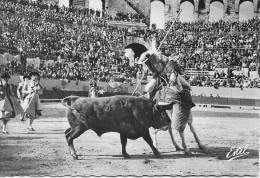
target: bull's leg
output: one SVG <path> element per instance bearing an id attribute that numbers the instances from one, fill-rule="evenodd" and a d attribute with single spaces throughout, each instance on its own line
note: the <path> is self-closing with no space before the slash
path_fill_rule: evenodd
<path id="1" fill-rule="evenodd" d="M 182 141 L 182 145 L 184 149 L 185 154 L 187 155 L 191 155 L 192 154 L 188 147 L 187 147 L 184 134 L 184 128 L 180 130 L 179 129 L 179 133 Z"/>
<path id="2" fill-rule="evenodd" d="M 70 153 L 73 157 L 74 159 L 78 159 L 78 157 L 75 150 L 73 143 L 73 140 L 80 136 L 83 132 L 84 133 L 87 129 L 84 127 L 79 126 L 75 128 L 71 128 L 71 129 L 72 130 L 68 131 L 66 136 L 70 151 Z M 66 132 L 68 130 L 67 128 Z"/>
<path id="3" fill-rule="evenodd" d="M 68 144 L 68 139 L 70 135 L 71 127 L 69 129 L 68 127 L 65 131 L 65 137 Z M 70 147 L 69 150 L 70 152 Z"/>
<path id="4" fill-rule="evenodd" d="M 193 122 L 189 122 L 188 124 L 192 133 L 193 133 L 195 139 L 197 143 L 200 150 L 205 150 L 205 146 L 201 143 L 197 135 L 194 127 L 192 123 Z"/>
<path id="5" fill-rule="evenodd" d="M 67 140 L 67 135 L 71 129 L 71 127 L 67 129 L 66 128 L 65 133 L 66 138 Z"/>
<path id="6" fill-rule="evenodd" d="M 172 131 L 171 124 L 169 124 L 169 132 L 172 142 L 175 147 L 176 151 L 180 151 L 181 149 L 177 143 L 175 142 Z"/>
<path id="7" fill-rule="evenodd" d="M 154 147 L 152 139 L 149 133 L 149 130 L 147 135 L 146 133 L 143 137 L 144 140 L 148 143 L 155 155 L 160 155 L 159 151 Z"/>
<path id="8" fill-rule="evenodd" d="M 126 152 L 127 138 L 125 135 L 121 134 L 120 133 L 120 137 L 122 146 L 122 156 L 125 158 L 130 158 L 130 155 Z"/>
<path id="9" fill-rule="evenodd" d="M 157 135 L 157 134 L 159 130 L 156 129 L 152 129 L 151 132 L 153 139 L 153 145 L 156 147 L 154 148 L 158 148 Z"/>
<path id="10" fill-rule="evenodd" d="M 151 134 L 153 134 L 153 145 L 157 148 L 158 148 L 157 139 L 157 131 L 155 131 Z"/>

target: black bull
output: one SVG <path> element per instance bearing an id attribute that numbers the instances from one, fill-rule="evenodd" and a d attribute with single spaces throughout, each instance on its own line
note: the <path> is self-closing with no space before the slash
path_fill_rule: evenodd
<path id="1" fill-rule="evenodd" d="M 144 98 L 132 96 L 117 96 L 97 98 L 91 98 L 74 96 L 70 96 L 63 99 L 62 103 L 66 108 L 66 113 L 70 126 L 65 132 L 65 135 L 70 149 L 70 153 L 74 159 L 78 158 L 73 145 L 73 140 L 89 129 L 93 130 L 100 137 L 103 133 L 112 132 L 116 132 L 120 134 L 120 136 L 122 147 L 122 153 L 123 157 L 128 158 L 130 157 L 126 150 L 127 139 L 136 139 L 141 137 L 149 144 L 155 155 L 159 154 L 158 150 L 154 146 L 149 131 L 150 126 L 157 129 L 167 130 L 171 121 L 165 110 L 156 105 L 154 101 Z"/>

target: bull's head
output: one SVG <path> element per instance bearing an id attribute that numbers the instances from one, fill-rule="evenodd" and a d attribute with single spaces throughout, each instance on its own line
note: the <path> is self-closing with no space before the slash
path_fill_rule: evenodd
<path id="1" fill-rule="evenodd" d="M 151 126 L 156 129 L 167 130 L 169 125 L 171 122 L 171 120 L 166 112 L 165 108 L 162 107 L 156 104 L 155 104 L 153 108 L 153 118 L 151 120 Z"/>

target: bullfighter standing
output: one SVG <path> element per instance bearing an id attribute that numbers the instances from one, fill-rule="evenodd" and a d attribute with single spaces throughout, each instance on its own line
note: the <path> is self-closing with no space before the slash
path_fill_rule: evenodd
<path id="1" fill-rule="evenodd" d="M 25 98 L 27 95 L 22 93 L 23 87 L 24 85 L 28 86 L 27 83 L 30 79 L 29 75 L 25 75 L 21 77 L 21 81 L 18 85 L 17 90 L 17 95 L 20 100 L 20 103 L 23 107 L 23 102 Z M 21 113 L 21 117 L 20 119 L 22 120 L 24 116 L 24 113 Z"/>
<path id="2" fill-rule="evenodd" d="M 96 98 L 98 95 L 98 91 L 97 87 L 98 89 L 97 84 L 95 81 L 91 84 L 90 89 L 90 95 L 89 93 L 91 99 L 92 98 Z"/>
<path id="3" fill-rule="evenodd" d="M 22 93 L 27 95 L 24 100 L 23 106 L 24 112 L 27 117 L 29 117 L 29 123 L 28 130 L 33 131 L 35 131 L 33 127 L 32 126 L 34 119 L 38 119 L 42 114 L 41 113 L 42 109 L 39 97 L 39 95 L 41 95 L 43 91 L 42 87 L 40 84 L 40 77 L 39 73 L 35 72 L 31 72 L 30 74 L 30 78 L 31 78 L 23 87 Z M 22 120 L 23 121 L 26 117 L 23 117 Z"/>
<path id="4" fill-rule="evenodd" d="M 7 124 L 10 119 L 10 118 L 14 118 L 17 115 L 23 112 L 23 109 L 19 103 L 16 99 L 12 90 L 12 86 L 8 83 L 8 80 L 11 78 L 9 74 L 8 73 L 4 73 L 1 75 L 0 88 L 0 120 L 4 121 L 3 122 L 3 128 L 2 133 L 7 134 L 8 134 L 7 129 L 6 131 Z"/>

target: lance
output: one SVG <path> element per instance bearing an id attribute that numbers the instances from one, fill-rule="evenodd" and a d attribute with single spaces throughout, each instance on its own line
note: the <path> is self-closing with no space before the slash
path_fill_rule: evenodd
<path id="1" fill-rule="evenodd" d="M 181 8 L 177 15 L 175 19 L 173 20 L 172 24 L 166 34 L 159 47 L 158 48 L 158 52 L 159 50 L 160 49 L 162 45 L 169 33 L 174 24 L 179 16 L 182 10 Z"/>
<path id="2" fill-rule="evenodd" d="M 181 8 L 179 12 L 173 21 L 172 24 L 166 34 L 159 47 L 158 46 L 158 51 L 160 49 L 162 45 L 169 33 L 174 24 L 179 16 L 182 10 Z M 146 70 L 145 70 L 140 80 L 132 94 L 132 96 L 133 96 L 141 83 L 141 81 L 142 81 L 144 76 L 148 69 Z"/>

